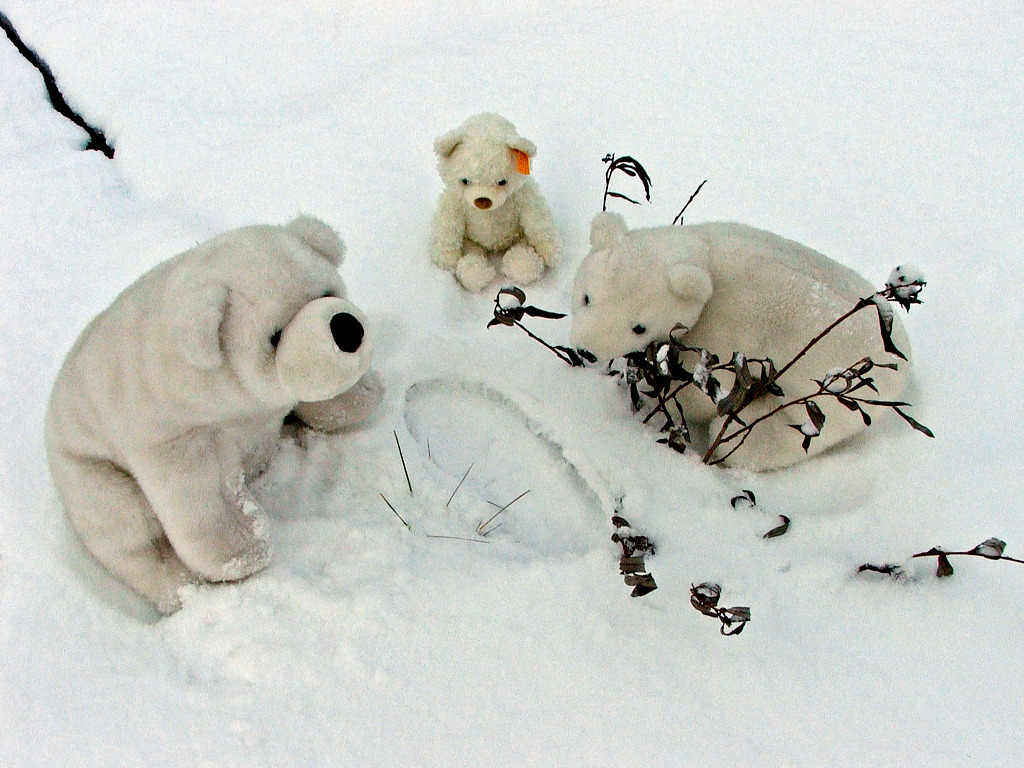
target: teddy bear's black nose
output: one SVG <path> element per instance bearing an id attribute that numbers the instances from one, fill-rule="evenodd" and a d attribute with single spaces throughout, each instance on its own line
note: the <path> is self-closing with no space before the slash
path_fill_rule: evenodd
<path id="1" fill-rule="evenodd" d="M 333 316 L 330 322 L 330 327 L 334 341 L 340 350 L 347 353 L 354 353 L 360 348 L 364 335 L 364 329 L 359 320 L 349 313 L 338 313 Z"/>
<path id="2" fill-rule="evenodd" d="M 481 197 L 474 200 L 474 205 L 478 208 L 482 210 L 486 210 L 493 206 L 493 202 L 489 198 Z"/>

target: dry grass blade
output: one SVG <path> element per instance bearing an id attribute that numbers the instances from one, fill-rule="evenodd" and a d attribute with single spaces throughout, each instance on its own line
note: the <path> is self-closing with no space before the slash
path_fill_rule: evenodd
<path id="1" fill-rule="evenodd" d="M 412 494 L 413 490 L 410 479 L 401 445 L 396 431 L 393 432 L 395 438 L 404 472 L 410 494 Z"/>
<path id="2" fill-rule="evenodd" d="M 411 530 L 411 527 L 397 511 L 393 505 L 389 502 L 385 496 L 381 492 L 380 496 L 391 510 L 406 527 Z"/>
<path id="3" fill-rule="evenodd" d="M 475 464 L 471 464 L 459 482 L 449 499 L 446 503 L 445 508 L 447 509 L 464 482 Z"/>
<path id="4" fill-rule="evenodd" d="M 490 541 L 482 539 L 476 539 L 465 537 L 445 535 L 432 535 L 428 534 L 425 538 L 443 539 L 456 540 L 477 543 L 490 544 Z"/>
<path id="5" fill-rule="evenodd" d="M 530 492 L 528 489 L 507 504 L 499 508 L 497 512 L 484 522 L 477 527 L 477 533 L 482 536 L 485 536 L 496 529 L 486 530 L 487 526 L 506 510 Z"/>

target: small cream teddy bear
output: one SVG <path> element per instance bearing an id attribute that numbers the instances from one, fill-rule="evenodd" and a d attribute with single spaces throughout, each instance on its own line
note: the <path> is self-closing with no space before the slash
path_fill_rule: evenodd
<path id="1" fill-rule="evenodd" d="M 518 134 L 513 124 L 497 114 L 485 113 L 470 118 L 456 129 L 439 137 L 434 144 L 440 174 L 446 186 L 439 200 L 432 227 L 432 260 L 436 265 L 454 273 L 462 285 L 470 291 L 479 291 L 489 284 L 498 273 L 490 259 L 499 257 L 501 272 L 516 284 L 527 285 L 538 279 L 546 268 L 554 268 L 560 260 L 560 247 L 550 211 L 535 182 L 530 177 L 530 158 L 536 154 L 536 145 Z"/>

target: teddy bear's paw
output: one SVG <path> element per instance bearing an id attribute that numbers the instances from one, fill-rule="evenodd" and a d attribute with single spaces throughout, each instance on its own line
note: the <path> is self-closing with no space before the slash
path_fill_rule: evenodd
<path id="1" fill-rule="evenodd" d="M 522 244 L 514 246 L 506 252 L 502 260 L 501 267 L 503 273 L 518 285 L 527 285 L 536 281 L 544 271 L 544 262 L 532 246 Z"/>
<path id="2" fill-rule="evenodd" d="M 449 272 L 454 272 L 462 256 L 462 252 L 459 250 L 450 251 L 446 250 L 444 251 L 434 251 L 432 254 L 432 262 L 437 266 Z"/>
<path id="3" fill-rule="evenodd" d="M 483 254 L 475 252 L 469 252 L 459 262 L 456 268 L 456 275 L 459 281 L 467 290 L 475 292 L 481 290 L 495 278 L 497 273 L 495 269 Z"/>
<path id="4" fill-rule="evenodd" d="M 232 558 L 221 566 L 220 573 L 221 578 L 216 580 L 233 581 L 239 581 L 264 569 L 270 564 L 270 549 L 268 540 L 256 538 L 253 542 L 249 550 Z"/>
<path id="5" fill-rule="evenodd" d="M 375 412 L 383 396 L 385 387 L 378 373 L 371 369 L 352 387 L 330 400 L 298 403 L 293 412 L 303 423 L 315 431 L 330 434 L 366 420 Z"/>

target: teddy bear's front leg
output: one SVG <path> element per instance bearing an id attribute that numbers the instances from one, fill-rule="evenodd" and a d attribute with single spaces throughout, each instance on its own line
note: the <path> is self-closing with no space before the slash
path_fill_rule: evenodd
<path id="1" fill-rule="evenodd" d="M 478 244 L 467 241 L 464 247 L 464 254 L 458 263 L 455 273 L 459 281 L 467 290 L 475 292 L 483 289 L 494 279 L 497 273 L 494 267 L 490 262 L 486 251 Z"/>
<path id="2" fill-rule="evenodd" d="M 365 420 L 375 411 L 383 395 L 384 385 L 376 371 L 370 370 L 352 387 L 334 398 L 323 401 L 298 403 L 293 412 L 301 421 L 314 430 L 325 433 L 331 433 Z"/>
<path id="3" fill-rule="evenodd" d="M 263 569 L 269 562 L 269 544 L 266 518 L 246 487 L 239 448 L 229 440 L 217 441 L 216 436 L 201 432 L 149 450 L 133 458 L 133 470 L 175 552 L 191 570 L 210 581 L 232 581 L 244 578 Z"/>
<path id="4" fill-rule="evenodd" d="M 545 266 L 544 262 L 533 247 L 524 241 L 520 241 L 509 249 L 502 258 L 501 267 L 503 273 L 518 285 L 528 285 L 536 281 L 543 273 Z"/>

